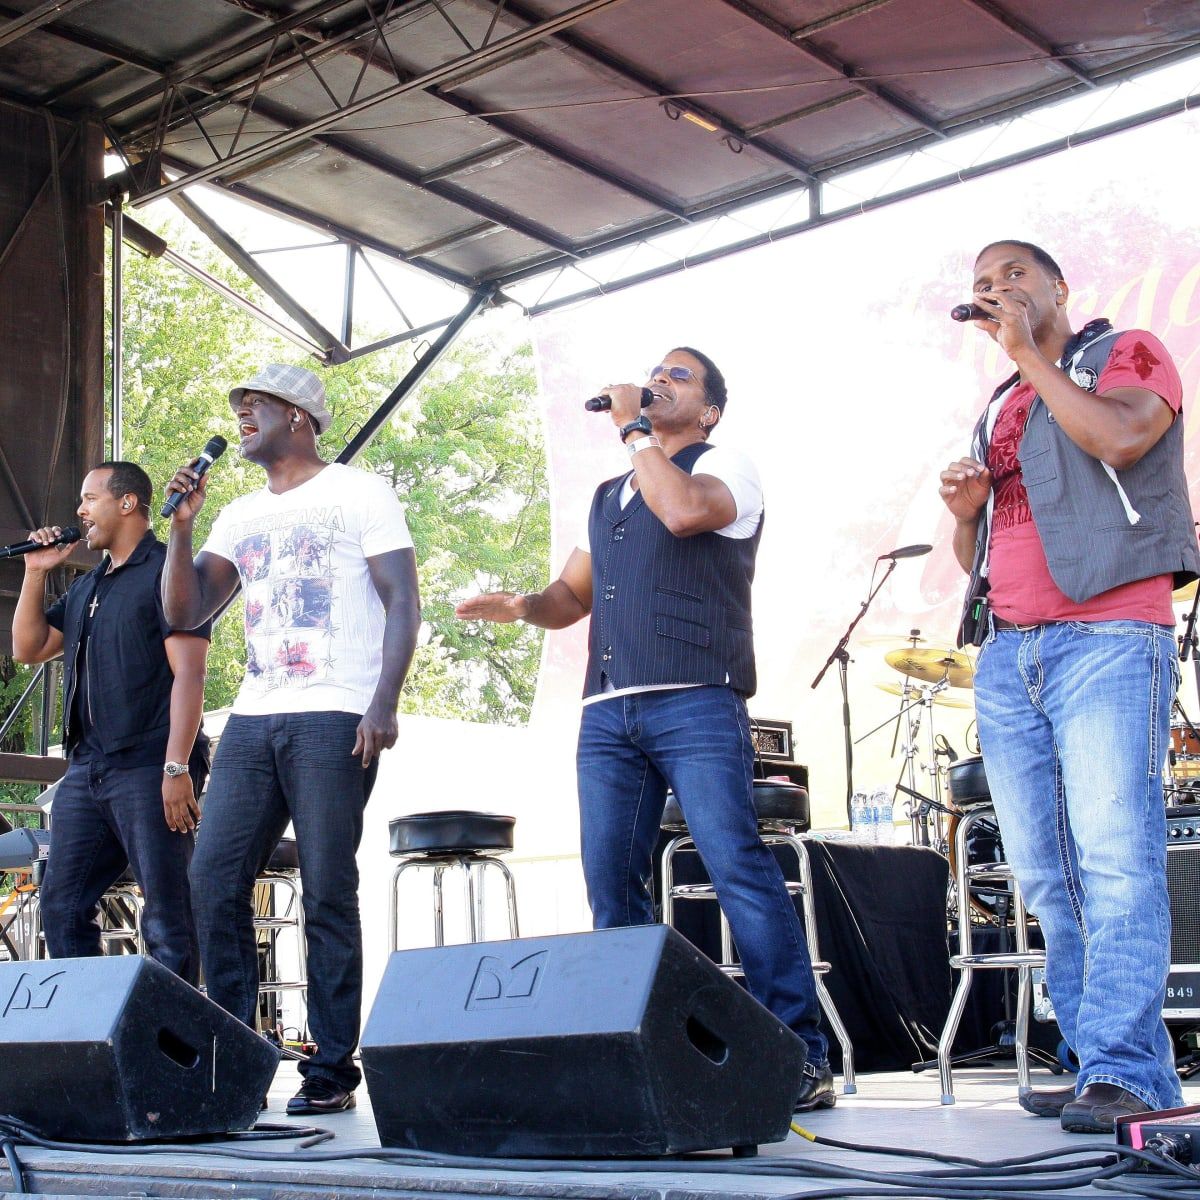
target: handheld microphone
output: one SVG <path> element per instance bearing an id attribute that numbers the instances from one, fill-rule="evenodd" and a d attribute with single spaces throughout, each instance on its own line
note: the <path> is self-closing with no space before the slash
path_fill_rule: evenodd
<path id="1" fill-rule="evenodd" d="M 61 529 L 60 533 L 49 543 L 45 544 L 31 540 L 0 547 L 0 559 L 16 557 L 52 546 L 71 544 L 80 540 L 81 534 L 77 527 L 69 526 Z"/>
<path id="2" fill-rule="evenodd" d="M 207 472 L 215 460 L 223 454 L 227 447 L 227 441 L 223 436 L 217 435 L 210 439 L 199 456 L 195 469 L 199 478 L 203 477 Z M 184 496 L 191 493 L 181 493 L 177 492 L 171 494 L 164 503 L 159 514 L 164 518 L 173 516 Z"/>
<path id="3" fill-rule="evenodd" d="M 612 403 L 611 398 L 605 395 L 600 395 L 588 399 L 585 403 L 585 409 L 590 412 L 606 411 L 611 409 Z M 654 399 L 654 394 L 649 388 L 643 387 L 641 391 L 641 407 L 644 408 L 650 405 Z"/>
<path id="4" fill-rule="evenodd" d="M 877 561 L 901 559 L 922 556 L 931 552 L 933 548 L 931 544 L 915 544 L 902 547 L 880 556 Z"/>
<path id="5" fill-rule="evenodd" d="M 960 323 L 979 319 L 995 320 L 994 316 L 974 302 L 958 305 L 950 310 L 950 317 L 955 321 Z"/>

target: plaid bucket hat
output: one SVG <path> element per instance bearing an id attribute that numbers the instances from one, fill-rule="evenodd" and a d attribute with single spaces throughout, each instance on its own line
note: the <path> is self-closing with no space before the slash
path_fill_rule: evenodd
<path id="1" fill-rule="evenodd" d="M 230 404 L 236 406 L 246 392 L 259 392 L 274 396 L 307 412 L 315 420 L 319 435 L 323 435 L 332 424 L 332 415 L 326 406 L 326 393 L 321 380 L 312 372 L 304 368 L 279 364 L 271 364 L 264 367 L 249 380 L 232 389 L 229 394 Z"/>

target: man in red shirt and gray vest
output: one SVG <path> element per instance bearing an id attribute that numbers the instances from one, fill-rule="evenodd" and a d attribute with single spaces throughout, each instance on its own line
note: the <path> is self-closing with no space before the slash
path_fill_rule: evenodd
<path id="1" fill-rule="evenodd" d="M 977 425 L 971 454 L 942 471 L 940 495 L 956 519 L 954 554 L 971 577 L 960 640 L 981 645 L 975 682 L 980 743 L 1006 852 L 1029 908 L 1039 919 L 1047 946 L 1047 982 L 1062 1033 L 1081 1061 L 1076 1086 L 1022 1095 L 1021 1106 L 1074 1132 L 1111 1132 L 1116 1116 L 1182 1104 L 1171 1041 L 1161 1017 L 1170 953 L 1170 920 L 1165 870 L 1166 836 L 1162 782 L 1171 704 L 1178 682 L 1171 591 L 1200 573 L 1200 559 L 1183 467 L 1182 384 L 1163 344 L 1144 330 L 1118 333 L 1103 319 L 1072 331 L 1062 270 L 1042 248 L 1019 241 L 1001 241 L 985 247 L 974 264 L 974 302 L 987 316 L 974 322 L 1010 357 L 1017 373 L 998 389 Z"/>

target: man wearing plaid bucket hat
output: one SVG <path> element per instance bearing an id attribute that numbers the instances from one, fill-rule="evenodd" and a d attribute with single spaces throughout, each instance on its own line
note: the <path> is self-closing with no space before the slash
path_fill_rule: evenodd
<path id="1" fill-rule="evenodd" d="M 294 826 L 300 862 L 308 962 L 308 1016 L 317 1052 L 300 1067 L 305 1081 L 286 1109 L 290 1115 L 336 1112 L 352 1107 L 360 1073 L 352 1058 L 360 1028 L 362 956 L 355 855 L 380 752 L 396 742 L 396 703 L 412 656 L 420 617 L 415 555 L 401 505 L 387 482 L 369 472 L 322 460 L 316 443 L 333 422 L 320 378 L 304 368 L 272 364 L 229 392 L 243 458 L 266 470 L 266 486 L 229 504 L 215 519 L 209 537 L 193 561 L 193 525 L 205 501 L 207 479 L 190 464 L 177 471 L 166 492 L 183 496 L 171 522 L 162 598 L 169 617 L 200 613 L 192 627 L 221 609 L 242 587 L 247 655 L 246 674 L 218 747 L 191 872 L 201 955 L 210 997 L 248 1024 L 253 1024 L 258 996 L 258 963 L 251 900 L 255 878 L 290 822 Z"/>

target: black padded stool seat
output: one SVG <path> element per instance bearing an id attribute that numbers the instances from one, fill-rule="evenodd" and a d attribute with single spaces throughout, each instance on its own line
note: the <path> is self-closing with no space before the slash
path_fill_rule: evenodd
<path id="1" fill-rule="evenodd" d="M 284 837 L 279 842 L 273 851 L 264 869 L 270 871 L 299 870 L 299 861 L 297 847 L 295 839 Z"/>
<path id="2" fill-rule="evenodd" d="M 757 822 L 776 822 L 787 825 L 802 833 L 810 828 L 810 811 L 808 791 L 805 787 L 791 782 L 755 779 L 752 783 Z M 660 828 L 671 831 L 686 831 L 686 822 L 681 808 L 673 792 L 669 790 Z"/>
<path id="3" fill-rule="evenodd" d="M 394 856 L 419 855 L 457 855 L 467 853 L 498 853 L 512 850 L 515 818 L 511 816 L 463 810 L 450 810 L 406 815 L 389 821 L 390 854 Z"/>
<path id="4" fill-rule="evenodd" d="M 991 806 L 992 800 L 982 757 L 978 756 L 961 757 L 949 766 L 947 772 L 950 796 L 953 802 L 958 808 L 963 810 L 982 805 Z"/>

